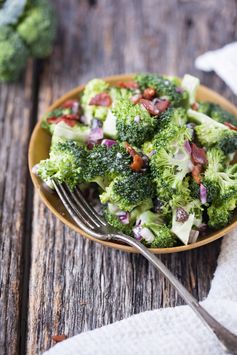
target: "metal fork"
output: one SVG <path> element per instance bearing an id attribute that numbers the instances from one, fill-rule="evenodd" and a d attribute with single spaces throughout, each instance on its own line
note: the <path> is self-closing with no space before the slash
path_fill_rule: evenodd
<path id="1" fill-rule="evenodd" d="M 225 351 L 231 354 L 237 355 L 237 335 L 235 335 L 223 326 L 200 305 L 199 303 L 175 277 L 159 258 L 158 258 L 145 247 L 142 243 L 131 237 L 116 231 L 109 225 L 105 221 L 86 201 L 78 187 L 72 191 L 64 184 L 60 184 L 56 181 L 53 181 L 55 189 L 68 212 L 80 228 L 87 233 L 99 240 L 113 240 L 123 242 L 134 247 L 158 270 L 168 279 L 183 299 L 192 309 L 202 321 L 208 329 L 214 333 Z"/>

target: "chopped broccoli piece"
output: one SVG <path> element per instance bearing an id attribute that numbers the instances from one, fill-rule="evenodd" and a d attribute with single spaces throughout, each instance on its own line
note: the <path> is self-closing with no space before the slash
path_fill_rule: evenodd
<path id="1" fill-rule="evenodd" d="M 156 213 L 150 211 L 146 211 L 141 214 L 138 218 L 136 224 L 139 225 L 140 234 L 144 238 L 144 242 L 150 244 L 152 248 L 166 248 L 175 246 L 177 243 L 177 239 L 173 233 L 170 230 L 164 223 L 160 215 Z"/>
<path id="2" fill-rule="evenodd" d="M 112 110 L 112 114 L 116 117 L 116 126 L 118 139 L 121 141 L 126 141 L 129 143 L 139 147 L 147 140 L 151 138 L 154 134 L 157 128 L 157 119 L 151 116 L 145 108 L 141 104 L 134 105 L 130 99 L 121 99 L 117 100 Z M 136 120 L 137 117 L 138 123 Z"/>
<path id="3" fill-rule="evenodd" d="M 203 184 L 207 189 L 208 202 L 223 200 L 227 197 L 231 196 L 237 192 L 237 175 L 236 168 L 237 164 L 233 165 L 226 169 L 226 158 L 224 154 L 220 149 L 216 148 L 212 148 L 207 151 L 208 165 L 204 175 Z"/>
<path id="4" fill-rule="evenodd" d="M 149 198 L 153 197 L 154 193 L 154 189 L 153 184 L 149 175 L 138 173 L 132 173 L 126 176 L 120 176 L 116 177 L 106 189 L 105 192 L 100 195 L 101 202 L 105 203 L 109 202 L 118 206 L 121 210 L 126 211 L 132 211 L 136 207 L 142 204 Z"/>
<path id="5" fill-rule="evenodd" d="M 139 86 L 142 91 L 149 87 L 155 89 L 159 97 L 164 97 L 166 98 L 170 101 L 173 106 L 177 107 L 181 106 L 183 107 L 187 107 L 188 103 L 188 93 L 185 91 L 182 92 L 178 90 L 174 82 L 173 82 L 167 78 L 160 76 L 156 74 L 152 74 L 146 73 L 148 74 L 140 74 L 135 77 L 135 79 Z"/>
<path id="6" fill-rule="evenodd" d="M 237 121 L 237 118 L 232 113 L 225 111 L 222 107 L 217 104 L 212 103 L 208 102 L 199 102 L 199 107 L 198 111 L 203 113 L 215 120 L 221 123 L 228 122 L 234 125 L 236 125 Z"/>
<path id="7" fill-rule="evenodd" d="M 54 130 L 53 137 L 60 137 L 69 140 L 77 141 L 82 143 L 86 143 L 88 140 L 90 132 L 90 128 L 80 123 L 78 123 L 74 126 L 72 127 L 63 122 L 59 122 L 61 123 L 56 124 Z"/>
<path id="8" fill-rule="evenodd" d="M 216 146 L 222 149 L 225 154 L 231 153 L 236 151 L 237 147 L 237 132 L 229 129 L 229 128 L 221 123 L 216 121 L 204 114 L 190 109 L 189 108 L 188 113 L 189 118 L 193 120 L 194 122 L 198 124 L 195 128 L 195 131 L 197 135 L 198 139 L 203 146 L 209 147 Z"/>
<path id="9" fill-rule="evenodd" d="M 163 129 L 167 127 L 168 125 L 183 126 L 187 123 L 187 114 L 185 109 L 183 108 L 170 108 L 160 115 L 159 120 L 159 129 Z"/>
<path id="10" fill-rule="evenodd" d="M 14 30 L 7 26 L 2 26 L 0 29 L 0 81 L 11 81 L 17 79 L 20 73 L 25 66 L 28 56 L 28 50 L 24 43 L 18 34 Z"/>
<path id="11" fill-rule="evenodd" d="M 122 144 L 116 144 L 109 148 L 104 145 L 96 145 L 92 150 L 88 152 L 87 161 L 87 165 L 84 171 L 84 178 L 86 182 L 96 182 L 104 189 L 110 182 L 114 178 L 118 175 L 122 175 L 131 172 L 130 166 L 131 162 L 131 158 L 127 152 Z"/>
<path id="12" fill-rule="evenodd" d="M 64 182 L 72 189 L 80 183 L 84 181 L 83 174 L 84 169 L 85 169 L 87 153 L 85 149 L 73 141 L 68 141 L 61 139 L 55 140 L 51 148 L 50 154 L 50 158 L 40 162 L 38 167 L 37 172 L 41 179 L 52 188 L 52 179 L 55 179 L 61 182 Z"/>
<path id="13" fill-rule="evenodd" d="M 237 203 L 237 196 L 233 197 L 231 197 L 223 202 L 219 204 L 213 204 L 209 207 L 207 211 L 209 219 L 208 224 L 208 226 L 214 229 L 217 229 L 222 228 L 227 225 L 230 221 L 232 216 L 233 211 L 236 207 Z"/>
<path id="14" fill-rule="evenodd" d="M 132 235 L 132 228 L 131 224 L 124 224 L 120 221 L 119 217 L 115 214 L 114 214 L 107 209 L 109 208 L 105 209 L 104 210 L 104 216 L 106 221 L 113 227 L 117 230 L 127 235 L 133 236 Z"/>

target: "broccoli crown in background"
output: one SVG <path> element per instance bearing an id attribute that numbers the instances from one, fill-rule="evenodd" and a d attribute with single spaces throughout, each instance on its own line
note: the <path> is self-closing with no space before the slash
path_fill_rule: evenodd
<path id="1" fill-rule="evenodd" d="M 157 74 L 152 74 L 146 73 L 148 74 L 140 74 L 135 77 L 135 79 L 137 82 L 139 86 L 142 91 L 149 87 L 155 89 L 159 97 L 164 97 L 168 99 L 174 107 L 182 106 L 187 108 L 188 104 L 188 93 L 184 90 L 179 90 L 177 87 L 175 82 Z"/>
<path id="2" fill-rule="evenodd" d="M 42 58 L 46 57 L 51 53 L 52 49 L 52 44 L 55 36 L 56 28 L 55 18 L 53 10 L 47 0 L 39 0 L 41 1 L 36 1 L 35 6 L 31 7 L 26 12 L 25 16 L 18 26 L 17 30 L 20 35 L 25 42 L 28 45 L 31 55 L 37 58 Z"/>
<path id="3" fill-rule="evenodd" d="M 0 29 L 0 81 L 10 81 L 16 79 L 21 71 L 24 67 L 26 63 L 28 55 L 28 50 L 25 44 L 17 32 L 16 32 L 8 26 L 2 26 Z"/>
<path id="4" fill-rule="evenodd" d="M 0 81 L 9 81 L 17 79 L 18 76 L 25 66 L 28 56 L 31 55 L 38 58 L 43 58 L 49 55 L 52 50 L 52 44 L 55 37 L 56 29 L 56 23 L 53 8 L 47 0 L 26 1 L 22 0 L 17 1 L 7 0 L 2 5 L 0 8 Z"/>

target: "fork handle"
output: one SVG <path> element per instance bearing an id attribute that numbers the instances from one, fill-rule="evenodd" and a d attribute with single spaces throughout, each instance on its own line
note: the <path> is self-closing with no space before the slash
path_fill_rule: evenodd
<path id="1" fill-rule="evenodd" d="M 111 239 L 115 240 L 122 241 L 136 248 L 149 262 L 167 278 L 177 291 L 183 299 L 193 310 L 206 326 L 210 330 L 214 333 L 221 343 L 225 351 L 226 351 L 232 354 L 237 355 L 237 336 L 235 335 L 223 326 L 204 309 L 199 303 L 188 291 L 178 280 L 171 272 L 163 263 L 163 262 L 152 253 L 140 242 L 126 235 L 122 234 L 111 234 Z"/>

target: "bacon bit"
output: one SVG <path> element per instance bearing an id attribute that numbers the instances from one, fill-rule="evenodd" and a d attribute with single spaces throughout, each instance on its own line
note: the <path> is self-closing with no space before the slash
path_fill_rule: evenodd
<path id="1" fill-rule="evenodd" d="M 136 149 L 133 149 L 131 145 L 130 145 L 126 142 L 125 141 L 124 146 L 128 154 L 132 157 L 133 157 L 138 153 L 134 150 Z"/>
<path id="2" fill-rule="evenodd" d="M 118 81 L 117 86 L 121 88 L 132 89 L 138 89 L 138 84 L 134 81 L 127 81 L 125 82 L 121 81 L 123 82 L 119 82 Z"/>
<path id="3" fill-rule="evenodd" d="M 90 100 L 89 105 L 102 106 L 107 107 L 111 106 L 112 102 L 112 98 L 111 97 L 108 93 L 104 92 L 103 92 L 96 95 Z"/>
<path id="4" fill-rule="evenodd" d="M 63 115 L 65 116 L 55 117 L 51 117 L 47 119 L 47 122 L 50 123 L 56 124 L 62 122 L 62 121 L 68 125 L 68 126 L 73 127 L 77 124 L 78 119 L 69 118 L 74 115 Z M 70 117 L 67 117 L 68 116 Z"/>
<path id="5" fill-rule="evenodd" d="M 196 111 L 198 111 L 199 107 L 199 104 L 196 102 L 194 102 L 191 106 L 192 109 Z"/>
<path id="6" fill-rule="evenodd" d="M 202 165 L 200 164 L 196 164 L 198 165 L 194 165 L 192 171 L 192 176 L 196 183 L 199 184 L 201 183 L 201 176 L 200 174 L 202 170 Z"/>
<path id="7" fill-rule="evenodd" d="M 143 92 L 143 98 L 148 100 L 152 100 L 156 95 L 156 90 L 152 88 L 146 88 Z"/>
<path id="8" fill-rule="evenodd" d="M 162 100 L 158 102 L 155 105 L 156 108 L 161 112 L 163 112 L 167 110 L 170 105 L 170 101 L 168 100 Z"/>
<path id="9" fill-rule="evenodd" d="M 205 150 L 202 148 L 197 147 L 197 145 L 193 143 L 191 143 L 191 150 L 192 148 L 191 154 L 192 162 L 195 164 L 199 164 L 204 165 L 202 164 L 207 164 L 208 161 L 207 158 Z"/>
<path id="10" fill-rule="evenodd" d="M 65 334 L 61 334 L 63 335 L 55 335 L 50 338 L 57 343 L 62 341 L 68 338 L 67 337 Z"/>
<path id="11" fill-rule="evenodd" d="M 144 164 L 144 160 L 142 158 L 139 154 L 135 154 L 133 158 L 133 161 L 131 165 L 130 166 L 132 170 L 137 172 L 141 170 Z"/>
<path id="12" fill-rule="evenodd" d="M 137 95 L 133 95 L 130 99 L 134 105 L 137 104 L 140 100 L 141 98 L 142 100 L 142 95 L 140 94 L 135 94 Z"/>
<path id="13" fill-rule="evenodd" d="M 157 116 L 160 112 L 158 108 L 150 101 L 145 99 L 142 99 L 138 102 L 141 103 L 150 114 L 153 115 Z"/>
<path id="14" fill-rule="evenodd" d="M 76 103 L 78 102 L 75 100 L 70 99 L 66 101 L 65 101 L 62 106 L 64 108 L 72 108 L 72 106 Z"/>
<path id="15" fill-rule="evenodd" d="M 224 122 L 224 125 L 231 129 L 232 130 L 237 131 L 237 127 L 228 122 Z"/>

